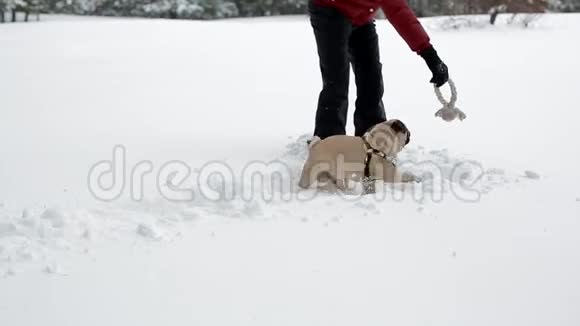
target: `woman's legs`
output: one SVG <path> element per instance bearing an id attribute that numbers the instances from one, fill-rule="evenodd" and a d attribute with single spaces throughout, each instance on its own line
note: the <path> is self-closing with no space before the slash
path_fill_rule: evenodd
<path id="1" fill-rule="evenodd" d="M 346 135 L 346 128 L 348 105 L 348 93 L 351 62 L 353 67 L 357 89 L 356 109 L 354 114 L 355 136 L 361 136 L 371 127 L 386 120 L 382 98 L 384 91 L 377 33 L 373 22 L 355 28 L 350 21 L 338 10 L 330 7 L 318 6 L 311 0 L 309 4 L 310 18 L 316 40 L 323 83 L 323 88 L 320 92 L 316 114 L 314 135 L 323 139 L 333 135 Z"/>

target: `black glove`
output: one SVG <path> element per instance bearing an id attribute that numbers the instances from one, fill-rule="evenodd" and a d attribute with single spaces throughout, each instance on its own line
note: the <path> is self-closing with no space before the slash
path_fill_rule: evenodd
<path id="1" fill-rule="evenodd" d="M 428 48 L 418 53 L 425 61 L 433 76 L 430 81 L 432 83 L 436 85 L 436 87 L 440 87 L 446 83 L 449 78 L 448 69 L 444 62 L 440 59 L 435 49 L 431 46 Z"/>

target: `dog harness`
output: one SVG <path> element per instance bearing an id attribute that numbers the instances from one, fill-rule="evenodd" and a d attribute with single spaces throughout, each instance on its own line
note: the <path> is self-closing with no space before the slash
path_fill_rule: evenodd
<path id="1" fill-rule="evenodd" d="M 395 166 L 394 158 L 392 158 L 388 156 L 384 153 L 376 149 L 374 149 L 366 139 L 369 133 L 365 133 L 362 138 L 366 151 L 365 166 L 364 173 L 364 177 L 368 179 L 371 177 L 370 172 L 370 162 L 372 158 L 373 154 L 379 156 L 388 162 Z"/>

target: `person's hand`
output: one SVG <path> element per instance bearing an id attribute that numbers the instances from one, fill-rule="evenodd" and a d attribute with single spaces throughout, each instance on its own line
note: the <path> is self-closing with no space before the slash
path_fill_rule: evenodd
<path id="1" fill-rule="evenodd" d="M 448 69 L 444 62 L 440 59 L 435 49 L 431 46 L 428 48 L 418 53 L 425 61 L 428 67 L 433 75 L 430 81 L 432 83 L 437 87 L 443 86 L 449 79 Z"/>

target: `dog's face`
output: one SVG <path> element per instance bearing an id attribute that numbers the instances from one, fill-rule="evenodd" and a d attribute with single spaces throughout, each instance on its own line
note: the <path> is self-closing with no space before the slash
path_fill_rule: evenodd
<path id="1" fill-rule="evenodd" d="M 388 156 L 394 156 L 402 150 L 404 146 L 410 142 L 410 132 L 403 122 L 397 119 L 393 119 L 378 124 L 371 128 L 365 136 L 365 140 L 376 150 L 380 151 Z"/>

